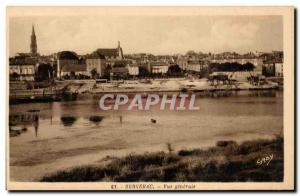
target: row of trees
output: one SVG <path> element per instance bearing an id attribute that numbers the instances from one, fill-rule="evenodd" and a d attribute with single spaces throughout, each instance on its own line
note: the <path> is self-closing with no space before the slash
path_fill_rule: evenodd
<path id="1" fill-rule="evenodd" d="M 200 78 L 204 77 L 208 77 L 209 75 L 210 74 L 214 72 L 227 72 L 246 71 L 253 71 L 255 67 L 252 63 L 247 63 L 243 64 L 237 63 L 212 63 L 207 67 L 205 67 L 198 72 L 197 73 L 195 72 Z M 186 72 L 182 70 L 181 69 L 178 65 L 172 65 L 174 66 L 170 66 L 168 71 L 168 75 L 172 76 L 173 75 L 182 75 Z"/>
<path id="2" fill-rule="evenodd" d="M 227 72 L 244 71 L 253 71 L 255 67 L 252 63 L 241 64 L 239 63 L 211 63 L 209 66 L 209 68 L 210 72 L 221 71 Z"/>

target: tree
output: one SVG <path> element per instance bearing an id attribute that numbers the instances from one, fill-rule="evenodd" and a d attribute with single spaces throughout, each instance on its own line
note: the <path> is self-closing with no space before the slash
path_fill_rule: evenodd
<path id="1" fill-rule="evenodd" d="M 19 78 L 19 74 L 15 72 L 14 72 L 10 75 L 10 79 L 13 80 L 17 80 Z"/>
<path id="2" fill-rule="evenodd" d="M 143 66 L 139 66 L 139 76 L 145 77 L 149 77 L 150 76 L 150 72 L 144 67 Z"/>
<path id="3" fill-rule="evenodd" d="M 179 66 L 179 65 L 176 64 L 174 65 L 169 66 L 167 73 L 169 75 L 181 75 L 182 74 L 182 70 Z"/>
<path id="4" fill-rule="evenodd" d="M 188 56 L 196 56 L 197 54 L 195 51 L 191 50 L 190 50 L 185 54 Z"/>
<path id="5" fill-rule="evenodd" d="M 209 66 L 209 68 L 211 72 L 220 71 L 227 71 L 231 72 L 240 71 L 252 71 L 255 67 L 254 65 L 250 63 L 242 64 L 234 62 L 235 63 L 231 63 L 225 62 L 227 63 L 211 63 Z"/>
<path id="6" fill-rule="evenodd" d="M 249 71 L 253 71 L 255 67 L 253 64 L 248 62 L 249 63 L 244 64 L 244 66 L 245 70 Z"/>
<path id="7" fill-rule="evenodd" d="M 96 79 L 98 74 L 96 70 L 97 69 L 93 69 L 90 71 L 92 78 L 92 79 Z"/>
<path id="8" fill-rule="evenodd" d="M 62 78 L 67 80 L 71 79 L 70 78 L 69 74 L 64 75 Z"/>
<path id="9" fill-rule="evenodd" d="M 110 75 L 112 68 L 113 67 L 109 64 L 107 64 L 105 69 L 103 78 L 106 79 L 110 80 L 108 79 L 110 79 Z"/>
<path id="10" fill-rule="evenodd" d="M 70 74 L 70 79 L 76 79 L 76 75 L 74 71 L 71 71 Z"/>
<path id="11" fill-rule="evenodd" d="M 53 78 L 53 69 L 51 65 L 49 64 L 40 64 L 38 67 L 35 77 L 36 81 L 45 81 L 49 80 Z"/>

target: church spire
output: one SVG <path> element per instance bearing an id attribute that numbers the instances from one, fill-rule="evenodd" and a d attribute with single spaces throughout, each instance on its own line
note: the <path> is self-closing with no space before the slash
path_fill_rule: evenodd
<path id="1" fill-rule="evenodd" d="M 32 35 L 36 36 L 35 35 L 34 24 L 33 26 L 32 24 Z"/>
<path id="2" fill-rule="evenodd" d="M 123 59 L 123 53 L 122 49 L 120 45 L 120 41 L 118 41 L 118 48 L 117 49 L 119 58 L 122 59 Z"/>
<path id="3" fill-rule="evenodd" d="M 37 44 L 35 32 L 34 27 L 34 25 L 32 25 L 32 29 L 31 40 L 30 48 L 31 54 L 35 56 L 37 53 Z"/>

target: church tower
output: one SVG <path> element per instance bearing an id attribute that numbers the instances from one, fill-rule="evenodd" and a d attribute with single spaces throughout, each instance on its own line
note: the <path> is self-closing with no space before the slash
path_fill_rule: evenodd
<path id="1" fill-rule="evenodd" d="M 34 26 L 32 26 L 31 42 L 30 46 L 30 50 L 32 55 L 35 56 L 37 55 L 37 44 L 36 37 L 35 33 Z"/>
<path id="2" fill-rule="evenodd" d="M 118 41 L 118 48 L 117 46 L 118 57 L 119 59 L 123 59 L 123 51 L 120 45 L 120 41 Z"/>

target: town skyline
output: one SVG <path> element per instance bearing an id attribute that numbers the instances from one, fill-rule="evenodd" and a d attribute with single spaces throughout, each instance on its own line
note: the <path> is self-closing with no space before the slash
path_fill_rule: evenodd
<path id="1" fill-rule="evenodd" d="M 275 50 L 283 50 L 282 35 L 282 18 L 278 16 L 243 16 L 235 17 L 231 16 L 221 17 L 212 16 L 158 17 L 114 17 L 96 22 L 98 17 L 87 17 L 81 18 L 73 16 L 71 17 L 39 17 L 11 18 L 10 22 L 9 41 L 10 45 L 9 55 L 13 56 L 18 53 L 29 52 L 31 48 L 28 48 L 32 26 L 34 24 L 37 38 L 38 52 L 42 55 L 49 55 L 61 51 L 67 50 L 74 51 L 79 54 L 87 54 L 92 52 L 98 48 L 117 48 L 117 41 L 121 42 L 125 54 L 147 53 L 157 55 L 165 55 L 184 54 L 190 50 L 197 52 L 209 53 L 236 52 L 242 54 L 250 52 L 269 52 Z M 77 26 L 71 21 L 77 21 Z M 122 29 L 128 29 L 123 32 Z M 239 42 L 233 41 L 239 39 Z"/>
<path id="2" fill-rule="evenodd" d="M 6 116 L 7 158 L 7 189 L 57 189 L 60 183 L 63 189 L 76 184 L 75 190 L 83 188 L 102 190 L 196 190 L 224 188 L 230 190 L 239 188 L 234 184 L 243 184 L 244 190 L 269 189 L 291 190 L 293 186 L 293 156 L 286 158 L 286 154 L 293 154 L 293 148 L 286 143 L 293 141 L 294 119 L 290 114 L 294 107 L 294 33 L 295 7 L 284 6 L 127 6 L 7 6 L 6 11 L 6 97 L 7 109 Z M 214 188 L 207 187 L 205 183 L 209 183 Z"/>

